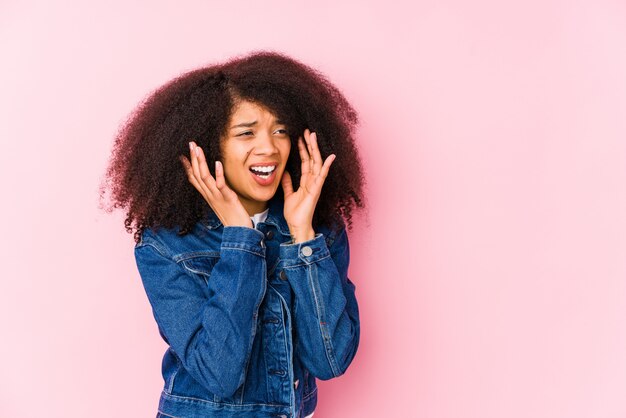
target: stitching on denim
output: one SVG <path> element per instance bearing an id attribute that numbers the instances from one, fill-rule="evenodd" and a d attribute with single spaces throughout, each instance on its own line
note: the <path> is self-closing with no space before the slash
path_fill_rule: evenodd
<path id="1" fill-rule="evenodd" d="M 314 395 L 317 393 L 317 385 L 314 389 L 302 398 L 303 401 L 308 400 Z"/>
<path id="2" fill-rule="evenodd" d="M 149 232 L 149 234 L 144 241 L 142 239 L 142 246 L 147 245 L 152 247 L 157 250 L 159 254 L 166 258 L 173 259 L 173 254 L 171 254 L 170 249 L 167 244 L 161 237 L 158 232 Z M 150 231 L 148 228 L 146 231 Z"/>
<path id="3" fill-rule="evenodd" d="M 301 263 L 297 264 L 286 264 L 282 266 L 286 269 L 288 269 L 297 267 L 308 266 L 309 266 L 316 263 L 331 257 L 329 253 L 328 255 L 310 262 Z"/>
<path id="4" fill-rule="evenodd" d="M 188 265 L 186 261 L 190 259 L 188 258 L 178 263 L 181 264 L 184 269 L 190 272 L 197 274 L 201 276 L 205 283 L 205 285 L 208 285 L 208 280 L 210 277 L 210 275 L 215 264 L 212 265 L 211 272 L 210 272 L 194 269 L 194 268 Z M 198 257 L 193 257 L 196 258 L 200 258 Z"/>
<path id="5" fill-rule="evenodd" d="M 179 262 L 185 270 L 204 276 L 205 283 L 209 284 L 208 283 L 208 279 L 210 276 L 214 267 L 220 260 L 220 258 L 216 258 L 216 262 L 214 257 L 208 257 L 212 260 L 209 261 L 211 267 L 210 270 L 199 270 L 189 265 L 188 262 L 191 259 L 204 258 L 208 258 L 206 257 L 194 257 L 192 258 L 187 258 Z"/>
<path id="6" fill-rule="evenodd" d="M 239 242 L 239 239 L 241 239 L 240 235 L 244 235 L 249 233 L 250 232 L 254 231 L 253 235 L 255 235 L 262 240 L 265 236 L 265 234 L 258 229 L 257 228 L 247 227 L 241 227 L 237 226 L 236 228 L 246 228 L 246 232 L 234 231 L 229 235 L 234 235 L 233 238 L 237 238 L 237 240 L 233 242 Z M 224 231 L 223 234 L 224 234 L 228 231 Z"/>
<path id="7" fill-rule="evenodd" d="M 238 247 L 242 247 L 257 246 L 261 247 L 263 245 L 262 242 L 265 238 L 265 234 L 260 237 L 251 238 L 235 237 L 226 237 L 222 236 L 222 240 L 221 245 L 230 245 Z"/>
<path id="8" fill-rule="evenodd" d="M 271 395 L 270 392 L 270 387 L 271 389 L 269 378 L 269 374 L 267 371 L 268 367 L 267 366 L 268 363 L 267 358 L 267 350 L 263 349 L 262 352 L 265 365 L 265 370 L 266 390 L 266 394 L 269 399 Z M 266 326 L 262 321 L 262 327 Z M 265 332 L 265 329 L 263 329 L 262 332 Z M 273 287 L 270 284 L 269 287 Z M 260 319 L 259 317 L 258 320 Z"/>
<path id="9" fill-rule="evenodd" d="M 218 223 L 212 222 L 214 223 L 204 222 L 200 222 L 200 225 L 210 230 L 213 230 L 218 228 L 223 225 L 220 223 L 222 222 L 216 222 Z"/>
<path id="10" fill-rule="evenodd" d="M 192 397 L 188 397 L 176 395 L 171 394 L 163 393 L 162 397 L 169 398 L 175 401 L 177 400 L 188 401 L 200 402 L 208 404 L 215 406 L 226 407 L 238 409 L 245 409 L 256 406 L 262 406 L 279 407 L 283 408 L 287 406 L 287 405 L 268 403 L 249 403 L 240 405 L 228 403 L 219 403 L 203 399 Z"/>
<path id="11" fill-rule="evenodd" d="M 165 254 L 165 253 L 159 246 L 152 243 L 150 243 L 146 242 L 145 244 L 140 247 L 147 246 L 152 247 L 158 254 L 165 258 L 172 258 Z"/>
<path id="12" fill-rule="evenodd" d="M 195 258 L 203 258 L 207 257 L 212 258 L 220 258 L 220 253 L 216 251 L 193 251 L 191 252 L 185 252 L 177 255 L 173 257 L 177 262 L 180 262 Z"/>
<path id="13" fill-rule="evenodd" d="M 259 317 L 259 313 L 260 307 L 263 301 L 267 288 L 266 263 L 265 258 L 262 261 L 263 266 L 262 270 L 264 275 L 262 282 L 261 290 L 257 296 L 259 301 L 256 305 L 253 315 L 252 328 L 251 332 L 251 336 L 244 364 L 244 375 L 243 384 L 245 390 L 245 380 L 247 376 L 247 371 L 251 357 L 252 353 L 253 344 L 256 337 L 257 326 L 257 322 Z M 241 403 L 243 403 L 243 389 L 242 391 Z"/>
<path id="14" fill-rule="evenodd" d="M 321 256 L 318 255 L 319 258 L 318 258 L 311 256 L 310 255 L 309 260 L 306 261 L 305 264 L 313 264 L 317 262 L 325 259 L 330 257 L 331 256 L 329 251 L 327 251 L 325 255 Z"/>
<path id="15" fill-rule="evenodd" d="M 282 296 L 278 291 L 277 293 L 281 302 L 281 316 L 282 324 L 286 324 L 287 321 L 284 319 L 289 319 L 289 325 L 291 326 L 291 318 L 290 320 L 288 309 L 285 310 L 286 302 Z M 283 325 L 284 329 L 283 336 L 284 336 L 283 341 L 284 343 L 285 353 L 288 353 L 289 349 L 288 344 L 288 331 L 291 327 L 288 327 Z M 288 367 L 287 374 L 289 374 L 289 365 L 288 363 L 287 369 Z M 286 314 L 287 318 L 284 318 Z M 289 357 L 287 362 L 289 363 Z"/>
<path id="16" fill-rule="evenodd" d="M 209 276 L 212 274 L 205 271 L 199 270 L 197 270 L 189 265 L 186 261 L 182 261 L 180 262 L 185 268 L 185 269 L 190 271 L 193 273 L 201 274 L 205 276 Z"/>
<path id="17" fill-rule="evenodd" d="M 234 247 L 230 246 L 226 246 L 222 245 L 222 248 L 225 249 L 238 250 L 246 252 L 263 257 L 264 257 L 264 254 L 261 252 L 257 252 L 249 249 L 243 248 Z"/>
<path id="18" fill-rule="evenodd" d="M 288 241 L 282 242 L 279 244 L 279 248 L 298 247 L 298 251 L 304 242 L 313 241 L 311 242 L 319 241 L 321 237 L 322 239 L 323 237 L 322 241 L 326 242 L 326 236 L 322 233 L 317 233 L 316 232 L 315 237 L 309 240 L 297 243 L 292 239 Z M 309 245 L 316 245 L 314 244 L 306 244 Z M 319 246 L 320 244 L 315 243 Z"/>
<path id="19" fill-rule="evenodd" d="M 179 417 L 175 417 L 177 416 L 170 415 L 164 412 L 159 409 L 158 408 L 158 413 L 166 417 L 173 418 L 181 418 Z"/>
<path id="20" fill-rule="evenodd" d="M 266 224 L 273 225 L 282 235 L 289 236 L 290 236 L 290 232 L 288 228 L 284 229 L 282 224 L 279 219 L 275 219 L 273 214 L 271 210 L 269 212 L 267 218 L 262 222 Z"/>
<path id="21" fill-rule="evenodd" d="M 309 279 L 308 282 L 312 290 L 316 306 L 318 318 L 318 325 L 325 350 L 325 352 L 329 365 L 334 376 L 338 376 L 339 374 L 334 359 L 333 348 L 330 339 L 330 334 L 326 339 L 326 335 L 328 333 L 327 327 L 322 325 L 322 322 L 326 322 L 326 316 L 323 301 L 321 301 L 321 293 L 318 297 L 318 290 L 316 287 L 320 285 L 313 277 L 312 271 L 313 269 L 313 265 L 308 270 L 307 274 Z M 316 275 L 317 277 L 317 270 Z"/>
<path id="22" fill-rule="evenodd" d="M 240 404 L 243 404 L 243 402 L 245 391 L 247 376 L 249 364 L 246 362 L 244 369 L 243 384 L 241 390 L 241 395 L 239 401 Z M 255 332 L 256 334 L 256 323 L 257 321 L 254 321 Z M 258 321 L 258 316 L 257 315 L 257 319 Z"/>
<path id="23" fill-rule="evenodd" d="M 177 363 L 177 368 L 175 372 L 172 375 L 170 379 L 168 390 L 168 393 L 172 393 L 174 382 L 174 380 L 181 367 L 181 363 L 180 358 L 179 360 L 177 356 L 175 356 Z"/>
<path id="24" fill-rule="evenodd" d="M 268 219 L 266 219 L 263 223 L 270 225 L 273 225 L 281 234 L 282 235 L 287 236 L 291 236 L 289 231 L 286 231 L 282 229 L 279 224 Z"/>
<path id="25" fill-rule="evenodd" d="M 286 314 L 287 318 L 289 322 L 289 326 L 283 325 L 284 333 L 283 331 L 284 338 L 283 338 L 285 346 L 285 352 L 289 352 L 288 356 L 289 355 L 287 363 L 287 373 L 290 378 L 290 387 L 293 387 L 293 371 L 291 367 L 290 361 L 293 356 L 293 347 L 290 352 L 288 342 L 288 337 L 290 337 L 293 342 L 293 336 L 291 333 L 291 329 L 293 328 L 292 319 L 286 302 L 280 293 L 276 290 L 275 290 L 281 302 L 281 318 L 285 318 L 284 317 L 283 309 Z M 293 390 L 290 390 L 290 404 L 295 403 L 295 395 Z M 283 320 L 282 324 L 286 324 L 286 321 Z"/>

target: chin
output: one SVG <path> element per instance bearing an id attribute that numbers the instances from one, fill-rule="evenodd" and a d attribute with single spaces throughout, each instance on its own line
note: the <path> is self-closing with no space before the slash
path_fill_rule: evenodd
<path id="1" fill-rule="evenodd" d="M 251 194 L 252 199 L 259 202 L 267 202 L 273 198 L 275 196 L 277 189 L 273 189 L 270 193 L 270 191 L 266 191 L 259 193 L 259 192 Z"/>

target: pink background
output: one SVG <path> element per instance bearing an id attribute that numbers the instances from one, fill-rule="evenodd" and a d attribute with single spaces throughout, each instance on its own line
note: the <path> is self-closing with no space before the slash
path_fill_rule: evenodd
<path id="1" fill-rule="evenodd" d="M 350 235 L 352 251 L 351 275 L 361 307 L 362 339 L 357 358 L 344 376 L 321 384 L 316 418 L 353 417 L 517 418 L 536 417 L 625 417 L 626 409 L 626 4 L 622 1 L 319 1 L 240 1 L 233 5 L 203 1 L 87 2 L 3 0 L 0 4 L 0 185 L 3 192 L 2 278 L 0 284 L 0 417 L 154 417 L 162 384 L 160 362 L 166 346 L 160 337 L 135 266 L 132 237 L 123 230 L 123 213 L 108 214 L 98 208 L 98 190 L 117 127 L 145 94 L 181 72 L 259 48 L 279 49 L 321 70 L 343 90 L 362 116 L 359 140 L 369 182 L 370 219 L 360 218 Z"/>

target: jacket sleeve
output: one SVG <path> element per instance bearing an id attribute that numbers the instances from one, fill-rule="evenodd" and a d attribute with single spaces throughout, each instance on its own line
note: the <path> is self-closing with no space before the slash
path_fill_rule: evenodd
<path id="1" fill-rule="evenodd" d="M 226 226 L 223 232 L 219 259 L 211 271 L 208 283 L 192 279 L 184 268 L 170 257 L 164 255 L 159 245 L 151 240 L 142 241 L 135 248 L 136 263 L 156 320 L 169 345 L 191 376 L 211 392 L 221 397 L 230 397 L 243 382 L 256 330 L 256 320 L 259 308 L 265 292 L 266 272 L 265 247 L 261 244 L 263 233 L 255 229 L 239 226 Z M 204 286 L 208 286 L 208 298 L 205 291 Z"/>
<path id="2" fill-rule="evenodd" d="M 306 368 L 316 377 L 323 380 L 331 379 L 344 373 L 355 356 L 359 342 L 360 328 L 358 307 L 355 295 L 355 286 L 347 277 L 349 262 L 349 246 L 347 234 L 344 225 L 328 249 L 323 233 L 317 233 L 314 239 L 295 244 L 283 243 L 280 247 L 280 257 L 283 268 L 295 295 L 295 304 L 293 316 L 297 337 L 297 344 L 294 350 Z"/>

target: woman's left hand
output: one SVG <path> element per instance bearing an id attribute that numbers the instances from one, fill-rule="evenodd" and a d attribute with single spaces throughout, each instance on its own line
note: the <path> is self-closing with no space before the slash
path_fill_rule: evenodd
<path id="1" fill-rule="evenodd" d="M 298 148 L 302 163 L 300 185 L 298 190 L 294 192 L 290 174 L 285 170 L 281 182 L 284 193 L 284 216 L 295 242 L 301 242 L 315 238 L 315 234 L 312 225 L 314 211 L 330 167 L 336 157 L 334 153 L 327 157 L 323 164 L 321 155 L 318 146 L 316 133 L 311 133 L 307 128 L 304 132 L 304 140 L 300 136 L 298 140 Z"/>

